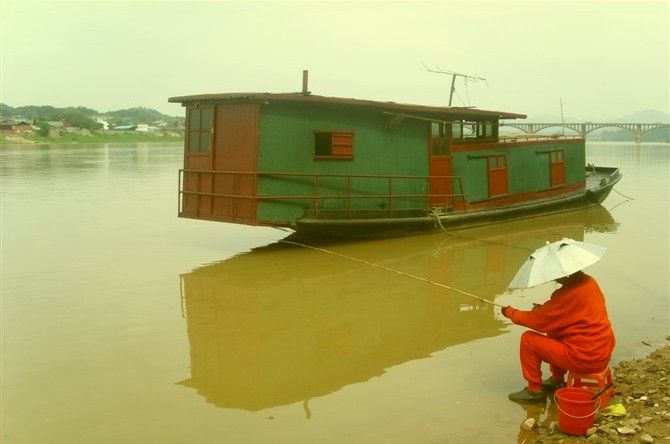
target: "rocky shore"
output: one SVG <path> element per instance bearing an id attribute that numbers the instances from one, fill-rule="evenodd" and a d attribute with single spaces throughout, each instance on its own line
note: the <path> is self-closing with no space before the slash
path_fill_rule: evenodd
<path id="1" fill-rule="evenodd" d="M 646 358 L 619 362 L 617 366 L 612 368 L 615 396 L 609 399 L 608 406 L 621 404 L 626 412 L 621 416 L 613 416 L 602 410 L 596 413 L 593 427 L 588 431 L 586 436 L 570 436 L 560 431 L 556 415 L 556 406 L 552 405 L 548 410 L 552 411 L 543 422 L 531 417 L 521 426 L 522 432 L 519 437 L 519 443 L 536 444 L 559 443 L 563 444 L 582 443 L 598 444 L 605 443 L 670 443 L 670 344 L 650 353 Z M 670 336 L 665 339 L 670 341 Z"/>

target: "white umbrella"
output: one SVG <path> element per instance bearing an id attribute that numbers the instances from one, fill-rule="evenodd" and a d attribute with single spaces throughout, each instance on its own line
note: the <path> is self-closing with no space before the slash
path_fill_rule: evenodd
<path id="1" fill-rule="evenodd" d="M 563 277 L 568 276 L 597 262 L 604 256 L 607 248 L 566 238 L 560 241 L 552 243 L 547 242 L 546 245 L 536 250 L 521 267 L 510 284 L 508 289 L 517 289 L 528 288 Z"/>

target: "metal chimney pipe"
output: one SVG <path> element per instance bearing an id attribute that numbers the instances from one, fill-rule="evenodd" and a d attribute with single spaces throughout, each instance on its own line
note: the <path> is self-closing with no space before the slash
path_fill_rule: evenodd
<path id="1" fill-rule="evenodd" d="M 303 95 L 304 94 L 308 94 L 309 93 L 308 86 L 308 70 L 303 70 L 302 90 Z"/>

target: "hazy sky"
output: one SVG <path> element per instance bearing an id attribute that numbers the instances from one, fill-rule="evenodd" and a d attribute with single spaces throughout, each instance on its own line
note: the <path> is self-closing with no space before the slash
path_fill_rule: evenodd
<path id="1" fill-rule="evenodd" d="M 669 112 L 670 17 L 668 1 L 404 1 L 336 2 L 248 1 L 52 1 L 0 0 L 1 26 L 1 102 L 14 107 L 25 105 L 85 106 L 102 112 L 139 106 L 153 108 L 170 115 L 183 115 L 180 105 L 167 103 L 168 97 L 206 93 L 235 92 L 290 92 L 302 89 L 302 69 L 309 69 L 309 88 L 313 94 L 429 105 L 448 105 L 451 76 L 428 72 L 424 67 L 485 77 L 486 82 L 457 82 L 453 104 L 533 115 L 549 113 L 559 115 L 561 99 L 566 116 L 600 121 L 647 109 Z"/>

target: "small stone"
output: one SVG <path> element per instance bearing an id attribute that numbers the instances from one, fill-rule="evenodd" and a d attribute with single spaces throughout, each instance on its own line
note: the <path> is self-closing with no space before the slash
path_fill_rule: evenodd
<path id="1" fill-rule="evenodd" d="M 604 433 L 610 435 L 616 435 L 617 433 L 613 428 L 609 427 L 602 427 L 598 429 Z"/>
<path id="2" fill-rule="evenodd" d="M 640 438 L 640 442 L 646 444 L 650 444 L 654 443 L 654 438 L 648 434 L 643 434 Z"/>
<path id="3" fill-rule="evenodd" d="M 623 426 L 627 426 L 634 427 L 638 425 L 639 424 L 639 420 L 635 418 L 631 418 L 624 420 L 620 421 L 620 424 Z"/>
<path id="4" fill-rule="evenodd" d="M 627 426 L 622 426 L 624 427 L 619 427 L 617 428 L 617 432 L 622 435 L 633 435 L 637 432 L 636 431 L 634 428 Z"/>
<path id="5" fill-rule="evenodd" d="M 532 430 L 534 427 L 536 422 L 535 418 L 531 418 L 533 417 L 527 419 L 523 422 L 521 427 L 525 430 L 528 431 Z"/>
<path id="6" fill-rule="evenodd" d="M 640 418 L 639 423 L 642 424 L 646 424 L 654 420 L 653 419 L 653 418 L 648 416 L 644 416 Z"/>
<path id="7" fill-rule="evenodd" d="M 589 437 L 597 433 L 598 429 L 597 427 L 590 427 L 586 432 L 586 436 Z"/>

